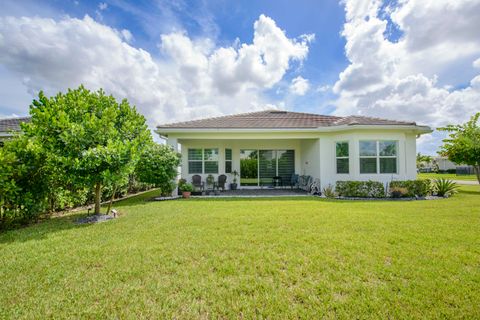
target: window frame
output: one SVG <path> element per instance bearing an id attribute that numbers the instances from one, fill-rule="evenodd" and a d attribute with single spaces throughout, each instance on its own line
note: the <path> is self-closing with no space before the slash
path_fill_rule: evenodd
<path id="1" fill-rule="evenodd" d="M 188 148 L 187 151 L 187 158 L 188 174 L 218 174 L 219 172 L 219 165 L 220 159 L 219 148 L 212 147 L 208 148 L 198 148 L 192 147 L 194 148 Z M 215 172 L 210 172 L 206 173 L 205 168 L 205 163 L 208 162 L 216 162 L 217 164 L 217 171 Z M 201 160 L 190 160 L 189 156 L 190 152 L 190 150 L 201 150 Z M 206 160 L 205 158 L 205 154 L 206 156 L 205 150 L 216 150 L 217 160 Z M 201 172 L 191 172 L 190 167 L 190 163 L 192 162 L 201 163 Z"/>
<path id="2" fill-rule="evenodd" d="M 224 152 L 225 165 L 225 169 L 224 167 L 225 174 L 231 174 L 233 171 L 233 150 L 230 148 L 225 148 Z M 230 150 L 230 159 L 227 159 L 227 150 Z M 227 170 L 227 163 L 230 163 L 230 170 L 228 173 Z"/>
<path id="3" fill-rule="evenodd" d="M 369 140 L 358 140 L 359 169 L 359 173 L 362 175 L 374 174 L 389 175 L 399 174 L 399 140 L 383 139 L 373 139 Z M 380 155 L 380 142 L 395 142 L 395 156 L 384 156 Z M 361 148 L 360 146 L 361 142 L 375 142 L 376 150 L 376 155 L 372 156 L 361 156 Z M 376 173 L 369 173 L 361 172 L 361 159 L 376 159 Z M 395 172 L 388 173 L 384 172 L 381 172 L 381 168 L 380 165 L 381 159 L 396 159 Z"/>
<path id="4" fill-rule="evenodd" d="M 335 153 L 335 170 L 336 174 L 343 175 L 349 175 L 350 173 L 350 142 L 347 140 L 342 140 L 340 141 L 335 141 L 334 145 L 335 149 L 334 151 Z M 347 159 L 348 161 L 348 163 L 347 172 L 338 173 L 338 159 Z M 347 151 L 348 155 L 346 156 L 337 156 L 337 145 L 342 143 L 346 143 L 347 145 Z"/>

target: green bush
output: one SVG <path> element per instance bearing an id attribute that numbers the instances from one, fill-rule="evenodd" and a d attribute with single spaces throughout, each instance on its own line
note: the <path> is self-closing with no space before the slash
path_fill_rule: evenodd
<path id="1" fill-rule="evenodd" d="M 393 181 L 389 184 L 391 189 L 396 188 L 403 188 L 407 189 L 407 193 L 404 195 L 407 197 L 413 197 L 417 196 L 422 197 L 427 195 L 430 191 L 430 181 L 428 180 L 422 180 L 418 179 L 418 180 Z"/>
<path id="2" fill-rule="evenodd" d="M 373 181 L 337 181 L 335 190 L 339 196 L 348 197 L 376 198 L 385 197 L 385 191 L 384 186 L 381 182 Z"/>
<path id="3" fill-rule="evenodd" d="M 160 188 L 160 192 L 162 196 L 169 196 L 175 188 L 174 180 L 177 175 L 177 168 L 180 163 L 180 155 L 173 150 L 170 146 L 155 144 L 153 144 L 144 149 L 137 164 L 135 172 L 139 180 L 143 182 L 152 184 Z"/>

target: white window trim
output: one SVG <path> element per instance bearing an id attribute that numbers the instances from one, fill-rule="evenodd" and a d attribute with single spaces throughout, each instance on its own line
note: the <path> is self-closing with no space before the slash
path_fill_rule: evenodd
<path id="1" fill-rule="evenodd" d="M 359 158 L 358 162 L 359 166 L 359 173 L 362 175 L 369 175 L 373 174 L 384 175 L 394 175 L 399 174 L 399 141 L 390 139 L 374 139 L 370 140 L 358 140 L 358 150 Z M 381 141 L 391 141 L 395 142 L 396 146 L 396 156 L 380 156 L 380 152 L 379 145 Z M 390 173 L 380 173 L 380 159 L 387 159 L 391 159 L 396 158 L 396 172 Z M 376 144 L 376 156 L 361 156 L 361 152 L 360 143 L 363 142 L 368 142 L 373 140 Z M 369 158 L 376 158 L 376 173 L 361 173 L 361 159 L 366 159 Z"/>
<path id="2" fill-rule="evenodd" d="M 335 173 L 338 175 L 350 175 L 350 142 L 347 140 L 342 140 L 340 141 L 335 141 L 334 146 L 335 164 Z M 337 143 L 347 143 L 348 147 L 348 156 L 341 157 L 337 157 L 336 149 L 337 145 Z M 338 173 L 337 163 L 337 159 L 348 159 L 348 173 Z"/>
<path id="3" fill-rule="evenodd" d="M 196 147 L 198 148 L 193 147 L 192 148 L 188 148 L 187 153 L 187 168 L 188 174 L 194 174 L 192 175 L 199 174 L 207 174 L 205 171 L 205 162 L 217 162 L 217 173 L 207 173 L 210 174 L 219 174 L 219 169 L 220 159 L 219 148 L 217 147 L 208 147 L 204 148 Z M 217 160 L 205 160 L 205 149 L 210 149 L 217 150 L 217 154 L 218 158 Z M 190 150 L 201 150 L 202 152 L 202 159 L 200 160 L 192 160 L 188 159 L 189 151 Z M 202 169 L 200 173 L 190 173 L 190 169 L 189 166 L 190 162 L 201 162 L 202 164 Z"/>
<path id="4" fill-rule="evenodd" d="M 224 151 L 224 158 L 225 162 L 224 167 L 225 174 L 232 174 L 233 170 L 233 149 L 231 148 L 225 148 Z M 231 172 L 227 173 L 226 170 L 226 164 L 227 162 L 231 162 L 230 163 Z M 227 158 L 227 154 L 226 150 L 230 150 L 231 159 L 228 160 Z"/>

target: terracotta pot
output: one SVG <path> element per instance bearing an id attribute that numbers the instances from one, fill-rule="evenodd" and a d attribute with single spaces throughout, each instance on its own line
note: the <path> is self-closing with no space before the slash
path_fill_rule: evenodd
<path id="1" fill-rule="evenodd" d="M 186 191 L 182 192 L 183 199 L 184 198 L 189 198 L 191 194 L 191 192 L 187 191 Z"/>

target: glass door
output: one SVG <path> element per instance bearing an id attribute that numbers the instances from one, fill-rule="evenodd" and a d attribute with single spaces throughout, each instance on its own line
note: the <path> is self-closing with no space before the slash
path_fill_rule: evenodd
<path id="1" fill-rule="evenodd" d="M 258 186 L 258 150 L 240 150 L 240 186 Z"/>
<path id="2" fill-rule="evenodd" d="M 276 157 L 276 150 L 259 150 L 259 181 L 261 186 L 268 186 L 272 185 L 273 177 L 277 176 L 276 175 L 277 170 Z"/>

